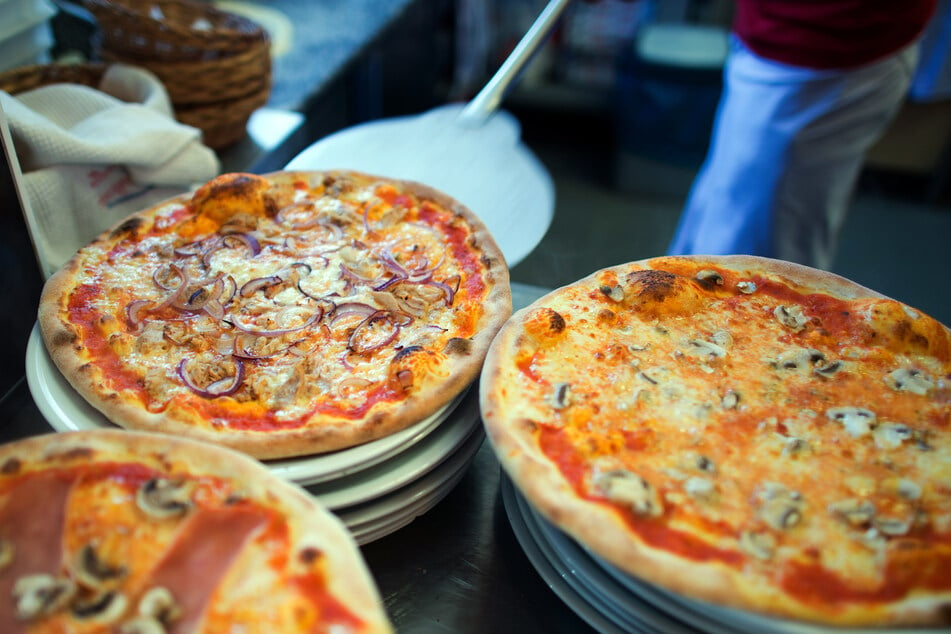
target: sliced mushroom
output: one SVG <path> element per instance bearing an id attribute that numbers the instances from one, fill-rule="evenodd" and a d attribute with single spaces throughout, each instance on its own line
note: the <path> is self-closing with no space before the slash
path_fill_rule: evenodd
<path id="1" fill-rule="evenodd" d="M 565 382 L 554 384 L 550 400 L 552 407 L 557 410 L 561 410 L 567 408 L 571 403 L 572 394 L 570 384 Z"/>
<path id="2" fill-rule="evenodd" d="M 710 285 L 722 285 L 724 282 L 722 275 L 717 271 L 710 269 L 704 269 L 696 273 L 695 278 L 701 282 Z"/>
<path id="3" fill-rule="evenodd" d="M 734 409 L 738 407 L 740 401 L 740 397 L 738 393 L 733 390 L 728 390 L 724 395 L 721 400 L 721 406 L 725 409 Z"/>
<path id="4" fill-rule="evenodd" d="M 775 537 L 771 533 L 761 532 L 743 531 L 741 534 L 739 544 L 742 550 L 760 559 L 765 560 L 772 558 L 776 545 Z"/>
<path id="5" fill-rule="evenodd" d="M 624 298 L 624 290 L 622 286 L 618 285 L 610 286 L 606 285 L 602 285 L 599 289 L 601 293 L 610 299 L 615 302 L 621 302 Z"/>
<path id="6" fill-rule="evenodd" d="M 801 306 L 797 305 L 788 306 L 780 305 L 775 308 L 773 313 L 779 323 L 795 332 L 801 332 L 810 319 L 803 313 Z"/>
<path id="7" fill-rule="evenodd" d="M 858 407 L 837 407 L 828 409 L 826 413 L 827 418 L 842 423 L 846 431 L 853 437 L 861 437 L 870 433 L 876 422 L 876 417 L 875 413 L 867 409 Z"/>
<path id="8" fill-rule="evenodd" d="M 825 359 L 824 355 L 817 350 L 805 348 L 794 348 L 781 353 L 773 362 L 773 366 L 780 370 L 803 371 L 811 370 L 817 364 Z"/>
<path id="9" fill-rule="evenodd" d="M 166 627 L 159 621 L 153 618 L 147 617 L 136 617 L 120 625 L 118 629 L 119 634 L 166 634 Z"/>
<path id="10" fill-rule="evenodd" d="M 874 432 L 874 438 L 876 446 L 882 449 L 894 449 L 900 447 L 904 441 L 912 439 L 915 436 L 913 430 L 905 424 L 886 421 L 884 421 L 875 427 Z"/>
<path id="11" fill-rule="evenodd" d="M 843 364 L 840 360 L 826 361 L 823 360 L 815 364 L 813 371 L 816 375 L 826 378 L 830 378 L 842 369 Z"/>
<path id="12" fill-rule="evenodd" d="M 687 342 L 685 352 L 690 356 L 699 357 L 709 359 L 726 357 L 727 353 L 726 349 L 714 343 L 699 339 L 692 339 Z"/>
<path id="13" fill-rule="evenodd" d="M 0 539 L 0 570 L 1 570 L 8 566 L 13 560 L 15 552 L 15 546 L 11 541 L 4 539 Z"/>
<path id="14" fill-rule="evenodd" d="M 648 517 L 658 517 L 664 512 L 663 504 L 657 490 L 644 478 L 626 469 L 615 469 L 594 474 L 592 481 L 596 491 L 611 501 L 631 509 L 636 515 Z"/>
<path id="15" fill-rule="evenodd" d="M 885 535 L 892 536 L 901 536 L 907 534 L 911 527 L 910 522 L 899 518 L 877 517 L 873 521 L 874 527 L 880 532 Z"/>
<path id="16" fill-rule="evenodd" d="M 154 619 L 164 624 L 169 624 L 175 621 L 180 615 L 180 609 L 171 591 L 164 587 L 160 586 L 156 586 L 145 592 L 139 601 L 137 608 L 138 614 L 143 617 Z"/>
<path id="17" fill-rule="evenodd" d="M 920 395 L 925 395 L 934 388 L 934 382 L 928 375 L 917 369 L 913 368 L 900 368 L 890 373 L 884 378 L 886 385 L 897 391 L 905 391 Z"/>
<path id="18" fill-rule="evenodd" d="M 876 511 L 874 504 L 867 500 L 860 500 L 852 498 L 829 504 L 828 509 L 830 513 L 843 519 L 850 525 L 855 527 L 866 526 L 872 521 Z"/>
<path id="19" fill-rule="evenodd" d="M 128 601 L 124 594 L 115 591 L 105 591 L 74 602 L 71 607 L 72 613 L 78 618 L 104 624 L 116 622 L 125 612 L 128 606 Z"/>
<path id="20" fill-rule="evenodd" d="M 88 588 L 99 588 L 106 582 L 123 576 L 127 570 L 122 565 L 111 565 L 103 561 L 91 544 L 87 544 L 80 551 L 77 557 L 73 572 L 76 579 L 80 584 Z"/>
<path id="21" fill-rule="evenodd" d="M 736 288 L 741 292 L 745 294 L 750 294 L 755 293 L 758 287 L 754 282 L 750 281 L 741 281 L 736 284 Z"/>
<path id="22" fill-rule="evenodd" d="M 767 524 L 773 528 L 782 530 L 789 529 L 799 524 L 802 519 L 804 504 L 801 494 L 775 482 L 765 482 L 757 492 L 756 497 L 759 504 L 758 514 Z"/>
<path id="23" fill-rule="evenodd" d="M 73 582 L 66 578 L 58 578 L 48 574 L 34 574 L 21 577 L 14 584 L 13 595 L 16 606 L 15 611 L 17 618 L 21 620 L 31 620 L 57 612 L 67 606 L 75 595 L 77 588 Z"/>
<path id="24" fill-rule="evenodd" d="M 137 492 L 136 501 L 140 509 L 149 515 L 159 519 L 173 517 L 184 514 L 191 505 L 188 488 L 184 482 L 163 478 L 154 478 L 142 485 Z"/>

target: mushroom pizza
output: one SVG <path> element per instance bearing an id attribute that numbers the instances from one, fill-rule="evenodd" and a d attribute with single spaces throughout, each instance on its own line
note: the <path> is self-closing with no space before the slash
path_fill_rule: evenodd
<path id="1" fill-rule="evenodd" d="M 489 352 L 480 384 L 483 414 L 489 437 L 507 473 L 532 505 L 544 516 L 616 569 L 700 603 L 731 607 L 765 616 L 832 625 L 948 624 L 951 610 L 951 332 L 928 315 L 833 274 L 774 260 L 738 256 L 658 258 L 610 267 L 555 291 L 515 314 L 501 331 Z"/>
<path id="2" fill-rule="evenodd" d="M 164 435 L 118 430 L 98 430 L 39 436 L 0 447 L 0 631 L 8 634 L 40 632 L 114 632 L 118 634 L 177 634 L 227 631 L 384 633 L 393 631 L 376 588 L 355 543 L 342 524 L 298 487 L 281 479 L 255 460 L 236 451 Z"/>

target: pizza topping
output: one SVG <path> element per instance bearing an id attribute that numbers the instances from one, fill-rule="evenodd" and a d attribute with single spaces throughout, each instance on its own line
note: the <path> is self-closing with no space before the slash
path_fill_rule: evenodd
<path id="1" fill-rule="evenodd" d="M 835 407 L 827 410 L 826 413 L 827 418 L 841 423 L 846 431 L 853 437 L 861 437 L 869 434 L 875 425 L 876 419 L 875 413 L 867 409 L 858 407 Z"/>
<path id="2" fill-rule="evenodd" d="M 723 276 L 717 271 L 709 269 L 704 269 L 697 272 L 695 276 L 696 279 L 701 282 L 712 285 L 723 285 L 724 281 Z"/>
<path id="3" fill-rule="evenodd" d="M 837 373 L 843 368 L 843 362 L 839 360 L 823 360 L 816 361 L 813 371 L 816 375 L 826 378 L 830 378 Z"/>
<path id="4" fill-rule="evenodd" d="M 875 528 L 882 533 L 889 536 L 901 536 L 907 534 L 911 527 L 911 522 L 899 518 L 889 517 L 876 517 L 873 522 Z"/>
<path id="5" fill-rule="evenodd" d="M 176 480 L 165 478 L 154 478 L 149 480 L 139 488 L 136 494 L 136 502 L 139 508 L 150 516 L 159 519 L 174 517 L 182 515 L 188 510 L 191 505 L 189 487 L 188 483 L 183 480 Z"/>
<path id="6" fill-rule="evenodd" d="M 855 498 L 851 498 L 829 504 L 828 509 L 830 513 L 844 520 L 850 525 L 854 527 L 861 527 L 868 526 L 875 514 L 876 510 L 875 505 L 867 500 L 860 500 Z"/>
<path id="7" fill-rule="evenodd" d="M 876 426 L 873 433 L 876 446 L 883 449 L 894 449 L 902 445 L 903 442 L 913 438 L 914 434 L 913 430 L 905 424 L 885 421 Z"/>
<path id="8" fill-rule="evenodd" d="M 629 509 L 639 516 L 648 517 L 658 517 L 663 513 L 664 509 L 659 493 L 646 479 L 626 469 L 613 469 L 606 471 L 596 471 L 592 476 L 591 481 L 595 491 L 612 502 Z"/>
<path id="9" fill-rule="evenodd" d="M 241 360 L 236 358 L 232 360 L 233 370 L 223 369 L 221 365 L 216 367 L 205 364 L 200 367 L 205 380 L 210 374 L 211 380 L 202 388 L 193 378 L 187 367 L 188 360 L 183 358 L 176 367 L 176 374 L 189 389 L 200 396 L 208 398 L 214 398 L 231 395 L 238 391 L 244 382 L 245 370 L 244 365 Z M 226 375 L 222 378 L 217 378 L 221 373 Z"/>
<path id="10" fill-rule="evenodd" d="M 112 623 L 118 620 L 125 612 L 128 606 L 128 600 L 123 594 L 116 591 L 105 591 L 85 597 L 80 596 L 70 607 L 72 614 L 81 619 L 93 621 L 99 623 Z"/>
<path id="11" fill-rule="evenodd" d="M 691 497 L 700 499 L 709 498 L 716 492 L 716 486 L 710 479 L 697 476 L 693 476 L 684 481 L 684 490 Z"/>
<path id="12" fill-rule="evenodd" d="M 889 373 L 885 378 L 885 384 L 897 391 L 907 391 L 919 395 L 927 395 L 929 391 L 933 389 L 935 385 L 933 380 L 926 374 L 920 370 L 915 368 L 900 368 Z"/>
<path id="13" fill-rule="evenodd" d="M 797 347 L 785 351 L 779 354 L 771 363 L 776 369 L 803 372 L 810 371 L 814 368 L 816 363 L 826 360 L 824 354 L 817 350 Z"/>
<path id="14" fill-rule="evenodd" d="M 613 285 L 603 285 L 599 287 L 599 290 L 608 298 L 615 302 L 622 302 L 624 299 L 624 294 L 623 287 L 617 284 Z"/>
<path id="15" fill-rule="evenodd" d="M 755 282 L 749 281 L 741 281 L 736 284 L 736 288 L 742 293 L 747 294 L 751 294 L 756 292 L 758 288 Z"/>
<path id="16" fill-rule="evenodd" d="M 687 342 L 685 352 L 690 356 L 699 357 L 708 360 L 725 357 L 727 353 L 726 349 L 715 343 L 700 339 L 692 339 Z"/>
<path id="17" fill-rule="evenodd" d="M 562 382 L 555 385 L 551 396 L 551 404 L 554 409 L 559 410 L 567 408 L 571 403 L 571 388 L 570 384 Z"/>
<path id="18" fill-rule="evenodd" d="M 755 492 L 754 499 L 758 505 L 758 514 L 767 524 L 773 528 L 782 530 L 794 527 L 801 521 L 805 504 L 800 494 L 777 482 L 766 482 Z"/>
<path id="19" fill-rule="evenodd" d="M 776 546 L 776 541 L 775 536 L 767 532 L 756 532 L 747 530 L 741 533 L 739 543 L 741 549 L 759 559 L 764 560 L 769 560 L 774 554 Z"/>
<path id="20" fill-rule="evenodd" d="M 725 409 L 736 409 L 740 402 L 740 395 L 734 390 L 731 389 L 726 391 L 726 392 L 721 399 L 721 407 Z"/>
<path id="21" fill-rule="evenodd" d="M 101 559 L 92 545 L 87 543 L 79 552 L 72 570 L 75 579 L 83 586 L 89 588 L 97 588 L 110 581 L 123 576 L 126 572 L 125 567 L 120 565 L 111 565 Z"/>
<path id="22" fill-rule="evenodd" d="M 50 574 L 41 573 L 19 577 L 13 587 L 13 596 L 15 603 L 15 614 L 19 620 L 31 620 L 52 614 L 64 608 L 71 602 L 77 591 L 77 587 L 70 579 L 58 577 Z"/>
<path id="23" fill-rule="evenodd" d="M 158 586 L 151 588 L 144 593 L 140 599 L 137 607 L 137 611 L 141 618 L 153 621 L 160 625 L 172 623 L 180 617 L 180 609 L 171 592 L 166 587 Z"/>
<path id="24" fill-rule="evenodd" d="M 779 305 L 774 310 L 774 315 L 780 324 L 796 332 L 801 332 L 810 319 L 804 314 L 801 306 L 797 305 L 785 306 L 787 305 Z"/>

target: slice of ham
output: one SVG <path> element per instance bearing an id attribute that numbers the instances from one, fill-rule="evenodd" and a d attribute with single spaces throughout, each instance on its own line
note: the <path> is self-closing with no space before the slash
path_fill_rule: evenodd
<path id="1" fill-rule="evenodd" d="M 168 634 L 183 634 L 197 631 L 206 610 L 210 598 L 246 543 L 267 520 L 265 510 L 234 507 L 215 509 L 196 509 L 184 522 L 170 547 L 151 574 L 144 589 L 161 586 L 167 588 L 175 598 L 180 610 L 180 616 L 169 629 Z"/>
<path id="2" fill-rule="evenodd" d="M 28 624 L 16 618 L 12 591 L 17 579 L 27 574 L 45 573 L 54 575 L 60 572 L 63 555 L 63 535 L 67 501 L 74 481 L 52 472 L 43 472 L 26 476 L 0 503 L 0 538 L 12 544 L 14 551 L 12 562 L 0 571 L 0 632 L 11 634 L 25 632 Z"/>

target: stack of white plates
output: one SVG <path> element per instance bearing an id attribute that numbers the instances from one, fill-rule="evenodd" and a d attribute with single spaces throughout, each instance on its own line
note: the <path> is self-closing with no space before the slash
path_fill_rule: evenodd
<path id="1" fill-rule="evenodd" d="M 912 630 L 827 628 L 807 623 L 780 619 L 692 600 L 629 575 L 594 554 L 542 517 L 503 474 L 501 488 L 503 504 L 516 537 L 531 563 L 545 582 L 562 601 L 592 627 L 604 634 L 639 632 L 663 634 L 682 634 L 700 632 L 715 634 L 740 634 L 752 632 L 768 634 L 813 634 L 873 632 L 879 634 L 905 632 L 937 634 L 937 629 L 916 628 Z"/>
<path id="2" fill-rule="evenodd" d="M 436 414 L 393 435 L 359 446 L 330 453 L 264 462 L 277 474 L 308 489 L 317 499 L 341 518 L 360 544 L 368 543 L 396 531 L 430 509 L 452 489 L 464 473 L 484 440 L 478 405 L 478 390 L 472 387 Z M 27 381 L 32 395 L 41 413 L 56 431 L 68 431 L 114 427 L 100 412 L 91 406 L 70 386 L 49 357 L 36 326 L 28 342 L 26 358 Z"/>

